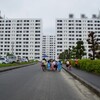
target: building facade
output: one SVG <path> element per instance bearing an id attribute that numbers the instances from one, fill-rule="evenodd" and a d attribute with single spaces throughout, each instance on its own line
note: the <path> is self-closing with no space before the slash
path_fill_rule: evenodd
<path id="1" fill-rule="evenodd" d="M 51 59 L 55 59 L 55 51 L 56 45 L 55 47 L 56 41 L 54 40 L 56 40 L 54 35 L 43 35 L 42 48 L 42 58 Z M 48 57 L 45 57 L 46 56 Z"/>
<path id="2" fill-rule="evenodd" d="M 75 18 L 73 14 L 71 14 L 70 13 L 69 18 L 62 18 L 56 19 L 56 59 L 59 58 L 59 54 L 65 50 L 74 47 L 72 46 L 76 46 L 76 42 L 81 40 L 82 42 L 83 40 L 86 51 L 85 52 L 87 53 L 86 56 L 83 57 L 88 58 L 88 53 L 90 52 L 89 50 L 87 41 L 89 32 L 93 31 L 94 32 L 96 33 L 96 36 L 99 40 L 98 42 L 100 43 L 100 19 L 99 15 L 98 18 L 96 15 L 92 15 L 92 18 L 87 18 L 83 13 L 80 18 Z"/>
<path id="3" fill-rule="evenodd" d="M 13 54 L 18 57 L 28 57 L 28 59 L 32 59 L 41 60 L 42 58 L 42 20 L 40 19 L 30 19 L 32 18 L 25 19 L 21 18 L 17 19 L 18 18 L 12 19 L 7 19 L 0 17 L 0 56 L 6 56 L 7 54 L 8 53 Z"/>
<path id="4" fill-rule="evenodd" d="M 42 60 L 44 54 L 48 56 L 47 59 L 55 59 L 59 58 L 59 54 L 63 52 L 65 50 L 70 48 L 70 49 L 74 46 L 76 46 L 76 42 L 81 40 L 85 43 L 84 44 L 86 50 L 85 52 L 87 53 L 86 56 L 83 57 L 88 58 L 88 54 L 90 52 L 89 50 L 87 41 L 89 32 L 93 31 L 93 32 L 97 33 L 95 34 L 99 41 L 98 41 L 100 44 L 100 15 L 97 17 L 96 15 L 92 15 L 92 18 L 87 18 L 83 13 L 80 18 L 75 18 L 73 14 L 71 14 L 70 13 L 69 18 L 60 18 L 56 19 L 56 35 L 43 35 L 42 26 L 42 21 L 41 19 L 25 18 L 27 19 L 19 18 L 11 18 L 13 19 L 2 18 L 0 15 L 0 56 L 4 56 L 3 57 L 7 55 L 7 53 L 13 54 L 18 57 L 26 57 L 31 60 L 32 59 L 38 60 Z"/>

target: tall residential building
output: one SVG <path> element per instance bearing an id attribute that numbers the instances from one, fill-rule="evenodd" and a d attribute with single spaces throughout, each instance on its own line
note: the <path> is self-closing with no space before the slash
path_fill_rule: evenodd
<path id="1" fill-rule="evenodd" d="M 49 56 L 45 58 L 48 59 L 55 59 L 55 46 L 56 48 L 55 43 L 56 43 L 55 40 L 56 40 L 54 35 L 43 35 L 42 48 L 42 55 L 45 56 Z M 43 56 L 42 58 L 44 58 Z"/>
<path id="2" fill-rule="evenodd" d="M 18 18 L 10 18 L 12 19 L 4 18 L 0 17 L 0 55 L 2 56 L 6 56 L 8 52 L 9 53 L 13 53 L 15 56 L 20 57 L 18 56 L 23 57 L 29 57 L 27 58 L 32 59 L 41 60 L 42 58 L 42 21 L 41 19 L 25 18 L 27 19 L 20 18 L 16 19 Z"/>
<path id="3" fill-rule="evenodd" d="M 60 53 L 67 49 L 72 48 L 74 46 L 76 46 L 76 42 L 81 40 L 85 43 L 84 44 L 86 51 L 85 51 L 87 54 L 85 57 L 86 58 L 88 58 L 88 54 L 90 52 L 88 46 L 88 44 L 86 40 L 88 37 L 89 32 L 91 32 L 92 31 L 96 33 L 96 36 L 99 40 L 98 42 L 100 43 L 100 16 L 97 17 L 96 15 L 92 15 L 92 18 L 88 18 L 83 14 L 82 13 L 81 18 L 75 18 L 73 14 L 71 14 L 70 13 L 69 18 L 62 18 L 56 19 L 56 59 L 58 58 Z"/>

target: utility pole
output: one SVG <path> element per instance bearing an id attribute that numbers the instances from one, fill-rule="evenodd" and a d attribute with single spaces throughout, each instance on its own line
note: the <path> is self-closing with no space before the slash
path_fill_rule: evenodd
<path id="1" fill-rule="evenodd" d="M 12 55 L 14 55 L 14 42 L 11 42 L 11 47 Z"/>

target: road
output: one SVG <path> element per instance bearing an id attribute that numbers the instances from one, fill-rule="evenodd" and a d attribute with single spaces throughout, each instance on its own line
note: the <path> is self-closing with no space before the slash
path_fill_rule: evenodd
<path id="1" fill-rule="evenodd" d="M 42 71 L 39 62 L 38 64 L 25 67 L 4 72 L 0 73 L 0 100 L 100 100 L 100 98 L 98 97 L 84 86 L 79 82 L 76 80 L 66 72 L 63 70 L 60 72 L 54 72 L 48 71 L 44 72 Z"/>

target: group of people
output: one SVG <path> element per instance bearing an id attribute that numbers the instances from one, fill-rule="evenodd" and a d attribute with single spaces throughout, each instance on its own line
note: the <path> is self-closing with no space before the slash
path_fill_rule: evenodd
<path id="1" fill-rule="evenodd" d="M 50 60 L 46 61 L 46 59 L 43 59 L 41 63 L 42 70 L 44 71 L 48 70 L 49 71 L 59 71 L 60 72 L 62 68 L 62 63 L 59 59 L 59 61 L 54 60 Z M 66 63 L 65 63 L 67 70 L 71 70 L 72 69 L 72 65 L 70 60 L 66 60 Z M 75 67 L 78 67 L 78 59 L 75 59 Z"/>
<path id="2" fill-rule="evenodd" d="M 44 71 L 48 70 L 49 71 L 59 71 L 60 72 L 62 68 L 62 64 L 60 60 L 58 61 L 54 60 L 50 60 L 46 61 L 46 59 L 43 59 L 41 63 L 42 70 Z"/>

